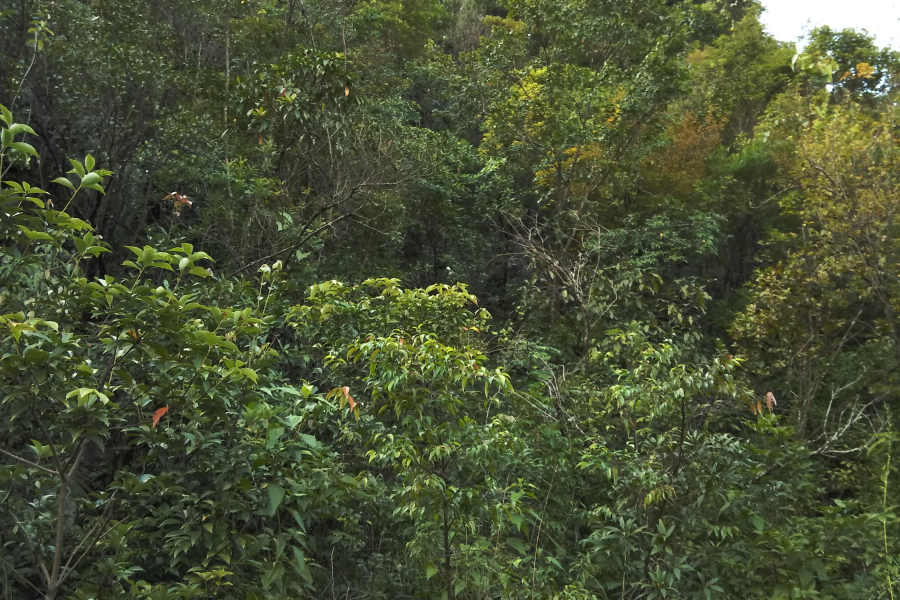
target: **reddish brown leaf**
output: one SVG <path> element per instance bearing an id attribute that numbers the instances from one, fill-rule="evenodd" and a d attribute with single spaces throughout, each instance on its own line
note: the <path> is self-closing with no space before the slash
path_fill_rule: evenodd
<path id="1" fill-rule="evenodd" d="M 170 408 L 166 406 L 155 411 L 152 421 L 152 427 L 156 426 L 161 418 Z"/>
<path id="2" fill-rule="evenodd" d="M 350 410 L 353 411 L 356 407 L 358 404 L 353 398 L 353 397 L 348 395 L 347 397 L 349 402 Z"/>

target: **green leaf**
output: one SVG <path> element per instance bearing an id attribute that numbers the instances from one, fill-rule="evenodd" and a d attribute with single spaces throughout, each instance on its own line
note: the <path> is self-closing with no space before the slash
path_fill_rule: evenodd
<path id="1" fill-rule="evenodd" d="M 454 587 L 454 592 L 457 597 L 460 593 L 466 589 L 467 583 L 464 578 L 460 578 L 456 580 Z"/>
<path id="2" fill-rule="evenodd" d="M 305 557 L 301 549 L 296 546 L 291 546 L 295 557 L 294 566 L 298 573 L 308 584 L 312 584 L 313 581 L 312 576 L 306 563 Z"/>
<path id="3" fill-rule="evenodd" d="M 513 537 L 508 537 L 506 541 L 508 545 L 520 553 L 524 555 L 529 551 L 526 545 L 521 539 Z"/>
<path id="4" fill-rule="evenodd" d="M 50 355 L 50 353 L 42 349 L 31 347 L 24 352 L 23 357 L 26 364 L 32 365 L 44 362 Z"/>
<path id="5" fill-rule="evenodd" d="M 18 123 L 14 123 L 9 127 L 9 131 L 14 135 L 18 135 L 19 133 L 26 132 L 33 135 L 36 135 L 33 129 L 29 126 L 24 124 Z"/>
<path id="6" fill-rule="evenodd" d="M 254 384 L 258 383 L 258 377 L 256 371 L 247 367 L 239 369 L 239 372 L 244 376 L 251 380 Z"/>
<path id="7" fill-rule="evenodd" d="M 754 515 L 750 518 L 759 534 L 763 533 L 765 525 L 764 519 L 758 515 Z"/>
<path id="8" fill-rule="evenodd" d="M 291 509 L 289 511 L 291 515 L 294 519 L 300 529 L 304 532 L 306 532 L 306 527 L 305 523 L 303 519 L 297 510 Z"/>
<path id="9" fill-rule="evenodd" d="M 310 448 L 314 450 L 318 450 L 320 446 L 319 442 L 316 438 L 311 435 L 307 434 L 299 434 L 299 436 Z"/>
<path id="10" fill-rule="evenodd" d="M 280 486 L 276 484 L 269 484 L 267 487 L 271 514 L 274 515 L 284 498 L 285 494 L 285 490 Z"/>
<path id="11" fill-rule="evenodd" d="M 81 185 L 85 187 L 100 183 L 102 179 L 100 175 L 94 172 L 91 172 L 84 175 L 81 179 Z"/>
<path id="12" fill-rule="evenodd" d="M 83 165 L 78 161 L 73 159 L 69 159 L 70 163 L 72 164 L 73 168 L 69 173 L 76 173 L 80 178 L 84 178 L 85 172 Z"/>
<path id="13" fill-rule="evenodd" d="M 59 177 L 51 181 L 53 182 L 73 190 L 75 189 L 73 184 L 67 178 Z"/>
<path id="14" fill-rule="evenodd" d="M 34 231 L 20 224 L 19 227 L 28 239 L 33 241 L 36 240 L 41 240 L 52 241 L 53 237 L 49 234 L 44 232 Z"/>
<path id="15" fill-rule="evenodd" d="M 267 437 L 266 448 L 271 450 L 275 446 L 280 438 L 283 434 L 285 430 L 281 427 L 270 427 L 267 431 Z"/>
<path id="16" fill-rule="evenodd" d="M 31 155 L 35 157 L 39 157 L 38 153 L 34 147 L 24 142 L 14 142 L 8 146 L 18 151 Z"/>
<path id="17" fill-rule="evenodd" d="M 245 557 L 247 558 L 251 558 L 257 554 L 261 550 L 266 547 L 271 540 L 270 536 L 264 534 L 261 535 L 255 540 L 253 542 L 247 550 Z"/>
<path id="18" fill-rule="evenodd" d="M 425 567 L 425 572 L 426 580 L 430 579 L 437 574 L 439 570 L 433 562 L 428 562 Z"/>

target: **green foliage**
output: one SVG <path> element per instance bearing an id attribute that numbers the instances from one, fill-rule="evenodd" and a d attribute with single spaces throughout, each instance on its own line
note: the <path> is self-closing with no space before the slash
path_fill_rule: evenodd
<path id="1" fill-rule="evenodd" d="M 846 94 L 857 99 L 861 97 L 870 98 L 888 84 L 892 75 L 896 74 L 900 63 L 900 55 L 888 49 L 879 49 L 871 38 L 861 33 L 851 30 L 835 31 L 826 26 L 814 30 L 810 35 L 810 45 L 799 57 L 797 62 L 802 69 L 827 82 L 835 82 L 839 95 Z"/>
<path id="2" fill-rule="evenodd" d="M 100 594 L 135 597 L 243 596 L 245 590 L 300 592 L 312 583 L 305 530 L 311 497 L 320 495 L 325 478 L 308 474 L 334 469 L 322 447 L 301 425 L 325 407 L 314 402 L 322 397 L 310 385 L 286 386 L 272 366 L 276 356 L 269 337 L 278 320 L 266 314 L 266 303 L 229 309 L 211 299 L 209 256 L 185 244 L 168 251 L 131 247 L 130 275 L 87 280 L 82 264 L 109 250 L 85 222 L 44 206 L 37 188 L 4 181 L 2 237 L 22 241 L 4 246 L 3 272 L 3 412 L 6 423 L 2 476 L 5 512 L 2 533 L 6 586 L 15 581 L 50 598 L 63 594 L 85 599 Z M 84 163 L 71 162 L 84 187 L 103 180 L 90 155 Z M 270 296 L 277 278 L 262 278 Z M 353 489 L 351 485 L 336 479 L 339 489 Z"/>
<path id="3" fill-rule="evenodd" d="M 0 600 L 215 598 L 642 599 L 895 598 L 898 587 L 895 441 L 900 363 L 896 54 L 855 31 L 814 30 L 803 53 L 765 34 L 756 1 L 602 0 L 395 0 L 336 3 L 319 0 L 165 0 L 142 6 L 120 0 L 25 0 L 0 13 L 0 102 L 0 174 Z"/>

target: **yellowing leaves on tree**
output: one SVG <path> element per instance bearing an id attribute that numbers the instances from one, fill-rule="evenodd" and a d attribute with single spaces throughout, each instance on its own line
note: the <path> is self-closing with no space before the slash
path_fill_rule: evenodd
<path id="1" fill-rule="evenodd" d="M 874 67 L 868 63 L 863 62 L 856 65 L 856 77 L 859 78 L 871 79 L 874 75 L 875 71 Z"/>

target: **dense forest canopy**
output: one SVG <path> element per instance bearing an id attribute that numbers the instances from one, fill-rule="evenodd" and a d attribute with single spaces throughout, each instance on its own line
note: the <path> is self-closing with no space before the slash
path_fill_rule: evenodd
<path id="1" fill-rule="evenodd" d="M 900 405 L 900 163 L 899 55 L 859 31 L 818 28 L 800 49 L 766 35 L 756 0 L 6 0 L 0 14 L 0 599 L 547 599 L 894 599 L 900 592 L 897 449 Z"/>

